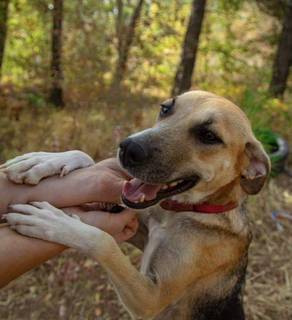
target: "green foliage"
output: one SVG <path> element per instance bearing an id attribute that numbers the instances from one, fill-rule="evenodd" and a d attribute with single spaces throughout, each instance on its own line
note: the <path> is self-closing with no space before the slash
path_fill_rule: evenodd
<path id="1" fill-rule="evenodd" d="M 12 81 L 17 84 L 23 84 L 27 85 L 27 81 L 31 81 L 31 79 L 35 79 L 35 82 L 45 83 L 47 79 L 47 76 L 49 57 L 48 45 L 49 41 L 49 31 L 46 18 L 43 12 L 36 10 L 35 5 L 36 1 L 22 0 L 10 0 L 8 30 L 6 51 L 3 74 L 5 80 Z"/>
<path id="2" fill-rule="evenodd" d="M 100 0 L 64 1 L 64 37 L 63 56 L 65 97 L 68 107 L 61 111 L 53 111 L 45 101 L 50 81 L 49 76 L 51 41 L 52 2 L 47 0 L 11 0 L 7 44 L 3 74 L 3 84 L 12 87 L 2 96 L 0 91 L 0 130 L 2 157 L 6 158 L 17 153 L 40 149 L 57 150 L 80 147 L 97 157 L 107 155 L 98 144 L 113 145 L 112 132 L 119 128 L 126 133 L 151 124 L 156 112 L 154 104 L 168 97 L 180 56 L 182 43 L 190 12 L 192 0 L 146 0 L 130 54 L 128 69 L 125 79 L 123 92 L 108 91 L 113 75 L 117 54 L 117 42 L 115 20 L 117 15 L 116 0 Z M 272 130 L 288 138 L 291 137 L 291 111 L 288 107 L 292 102 L 291 90 L 287 92 L 286 103 L 271 98 L 266 94 L 271 75 L 272 61 L 279 29 L 276 19 L 268 16 L 259 9 L 255 2 L 244 0 L 221 1 L 209 0 L 200 43 L 198 57 L 193 80 L 194 86 L 226 96 L 243 107 L 250 118 L 256 134 L 264 143 L 267 137 L 263 132 Z M 124 1 L 125 19 L 127 23 L 137 0 Z M 129 125 L 129 121 L 134 121 L 136 126 Z"/>
<path id="3" fill-rule="evenodd" d="M 268 154 L 270 154 L 277 151 L 277 137 L 279 136 L 269 129 L 265 128 L 258 128 L 255 132 L 256 137 L 262 142 Z"/>
<path id="4" fill-rule="evenodd" d="M 272 174 L 276 176 L 278 163 L 283 158 L 272 154 L 278 150 L 277 139 L 280 132 L 285 132 L 285 128 L 281 128 L 281 125 L 288 126 L 287 129 L 291 132 L 289 125 L 291 122 L 291 109 L 289 115 L 289 110 L 287 105 L 277 99 L 271 98 L 264 92 L 247 89 L 243 94 L 241 104 L 252 124 L 253 130 L 258 140 L 261 141 L 266 151 L 269 155 L 272 163 Z"/>
<path id="5" fill-rule="evenodd" d="M 27 94 L 27 100 L 29 104 L 37 108 L 41 108 L 46 106 L 46 102 L 43 96 L 39 93 L 33 92 L 31 92 Z"/>
<path id="6" fill-rule="evenodd" d="M 195 83 L 201 87 L 221 91 L 224 86 L 235 85 L 257 86 L 264 77 L 263 87 L 268 82 L 270 75 L 271 60 L 273 48 L 269 46 L 269 41 L 274 41 L 276 32 L 273 19 L 269 19 L 257 9 L 256 5 L 245 0 L 236 1 L 212 0 L 209 3 L 200 45 L 195 77 Z M 117 56 L 117 43 L 115 22 L 117 11 L 115 0 L 85 0 L 81 1 L 65 1 L 63 62 L 66 85 L 69 91 L 84 91 L 88 95 L 86 87 L 90 84 L 93 90 L 110 85 Z M 163 1 L 146 1 L 131 52 L 128 70 L 125 83 L 132 91 L 163 92 L 167 94 L 170 90 L 180 54 L 185 30 L 190 12 L 191 0 L 173 0 Z M 19 84 L 40 83 L 46 86 L 49 77 L 48 68 L 50 61 L 50 51 L 51 5 L 49 1 L 12 0 L 9 24 L 8 44 L 4 72 L 5 78 Z M 128 20 L 136 1 L 124 1 L 125 20 Z"/>
<path id="7" fill-rule="evenodd" d="M 263 90 L 256 90 L 253 88 L 248 88 L 243 92 L 240 104 L 251 121 L 254 132 L 260 137 L 267 130 L 276 127 L 274 128 L 279 130 L 279 123 L 287 123 L 287 126 L 291 119 L 291 110 L 288 105 L 278 99 L 272 98 Z"/>

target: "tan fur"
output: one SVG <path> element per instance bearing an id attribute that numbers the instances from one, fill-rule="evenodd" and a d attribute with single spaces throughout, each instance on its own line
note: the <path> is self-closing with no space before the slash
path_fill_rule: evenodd
<path id="1" fill-rule="evenodd" d="M 228 299 L 234 294 L 238 294 L 245 272 L 248 248 L 251 238 L 246 215 L 241 205 L 248 193 L 255 193 L 260 190 L 269 170 L 269 161 L 263 149 L 254 136 L 246 116 L 236 105 L 225 99 L 204 91 L 192 91 L 177 97 L 172 114 L 160 119 L 154 127 L 131 136 L 131 138 L 149 145 L 156 151 L 149 162 L 139 167 L 127 168 L 130 174 L 148 183 L 166 183 L 195 174 L 201 178 L 196 186 L 186 192 L 172 197 L 180 202 L 226 204 L 231 201 L 239 204 L 236 209 L 221 214 L 211 215 L 192 212 L 169 212 L 156 205 L 139 213 L 140 230 L 131 241 L 143 251 L 140 273 L 122 252 L 112 237 L 104 232 L 81 223 L 53 209 L 47 204 L 36 204 L 42 208 L 55 212 L 52 217 L 42 211 L 34 210 L 31 214 L 36 216 L 34 230 L 22 228 L 19 232 L 76 248 L 96 258 L 106 270 L 121 300 L 133 318 L 167 320 L 208 319 L 208 314 L 223 305 L 222 301 L 228 301 L 233 307 L 233 300 Z M 199 140 L 196 131 L 197 126 L 209 120 L 213 122 L 207 125 L 220 136 L 224 143 L 208 145 Z M 45 219 L 42 224 L 39 219 Z M 20 228 L 16 220 L 15 225 Z"/>
<path id="2" fill-rule="evenodd" d="M 178 303 L 185 307 L 186 301 L 190 300 L 194 303 L 202 293 L 207 293 L 216 299 L 222 297 L 230 291 L 236 280 L 227 274 L 232 270 L 236 270 L 245 261 L 250 239 L 251 239 L 246 216 L 240 212 L 239 208 L 221 215 L 208 215 L 192 213 L 166 213 L 159 207 L 147 209 L 140 221 L 149 228 L 149 239 L 144 251 L 141 269 L 144 281 L 150 278 L 154 283 L 144 291 L 137 288 L 126 280 L 129 276 L 128 269 L 121 272 L 124 276 L 123 283 L 118 289 L 121 298 L 128 310 L 137 316 L 161 319 L 189 319 L 190 313 L 188 307 L 183 313 Z M 193 91 L 178 97 L 176 101 L 174 114 L 165 119 L 158 121 L 153 132 L 145 133 L 145 138 L 161 148 L 162 154 L 159 165 L 163 167 L 164 161 L 172 162 L 173 166 L 172 175 L 167 178 L 168 182 L 175 179 L 194 168 L 202 174 L 202 181 L 190 191 L 173 197 L 178 200 L 195 202 L 206 201 L 213 203 L 224 204 L 234 200 L 240 205 L 246 195 L 240 185 L 241 173 L 249 163 L 245 151 L 245 147 L 248 142 L 257 143 L 245 114 L 237 106 L 225 99 L 203 91 Z M 203 122 L 209 118 L 214 118 L 214 126 L 226 144 L 225 148 L 211 147 L 206 147 L 192 140 L 188 135 L 188 129 L 196 123 Z M 134 301 L 127 298 L 127 290 L 133 291 Z M 167 311 L 164 317 L 163 312 L 167 306 Z M 118 268 L 120 268 L 119 260 L 116 260 Z M 153 166 L 157 166 L 158 162 L 154 161 Z M 176 318 L 178 312 L 181 318 Z M 145 177 L 141 171 L 141 178 Z"/>
<path id="3" fill-rule="evenodd" d="M 214 300 L 227 296 L 239 278 L 231 274 L 246 264 L 247 251 L 251 237 L 245 214 L 236 209 L 221 215 L 207 215 L 190 212 L 186 213 L 167 212 L 157 206 L 147 210 L 141 216 L 141 224 L 148 228 L 148 242 L 145 247 L 140 274 L 127 264 L 123 265 L 115 255 L 117 248 L 113 248 L 113 257 L 104 267 L 111 270 L 110 275 L 125 306 L 135 317 L 162 319 L 190 319 L 192 306 L 195 302 L 201 303 L 200 296 L 205 295 Z M 143 132 L 139 135 L 161 149 L 161 158 L 152 160 L 150 167 L 134 175 L 146 179 L 151 175 L 151 182 L 167 182 L 195 169 L 201 174 L 202 179 L 198 185 L 186 193 L 172 197 L 177 200 L 195 202 L 206 201 L 219 204 L 225 204 L 234 200 L 240 205 L 246 196 L 240 185 L 242 171 L 250 164 L 244 149 L 247 143 L 257 143 L 247 119 L 243 112 L 230 101 L 207 92 L 195 91 L 179 96 L 176 101 L 174 114 L 157 122 L 153 131 Z M 188 131 L 194 124 L 203 122 L 209 118 L 215 119 L 212 125 L 224 140 L 224 147 L 202 145 L 191 138 Z M 163 168 L 165 160 L 168 164 L 167 169 L 172 175 L 158 181 L 151 174 L 151 168 L 159 165 Z M 267 158 L 261 149 L 260 151 L 268 162 Z"/>

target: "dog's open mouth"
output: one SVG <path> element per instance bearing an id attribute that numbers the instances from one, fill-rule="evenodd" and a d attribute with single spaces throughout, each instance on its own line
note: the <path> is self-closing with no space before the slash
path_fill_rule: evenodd
<path id="1" fill-rule="evenodd" d="M 195 186 L 199 180 L 199 176 L 194 176 L 184 179 L 177 180 L 166 184 L 151 184 L 145 183 L 141 180 L 136 178 L 126 182 L 123 187 L 122 194 L 122 200 L 126 206 L 135 209 L 143 209 L 156 204 L 162 200 L 169 197 L 186 191 Z"/>

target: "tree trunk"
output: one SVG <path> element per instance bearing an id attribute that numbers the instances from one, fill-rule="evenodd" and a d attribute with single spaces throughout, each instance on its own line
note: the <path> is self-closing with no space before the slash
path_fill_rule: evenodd
<path id="1" fill-rule="evenodd" d="M 136 27 L 141 15 L 142 9 L 145 0 L 139 0 L 135 8 L 130 21 L 129 25 L 125 28 L 123 22 L 123 0 L 117 0 L 118 13 L 116 27 L 117 27 L 118 47 L 118 58 L 114 77 L 113 82 L 114 85 L 119 85 L 123 79 L 126 72 L 130 49 L 134 39 L 135 35 Z"/>
<path id="2" fill-rule="evenodd" d="M 287 80 L 289 75 L 289 71 L 292 61 L 292 1 L 290 0 L 287 5 L 283 22 L 282 32 L 279 41 L 277 51 L 274 62 L 273 69 L 272 79 L 270 85 L 270 92 L 272 96 L 279 97 L 283 97 L 287 84 Z"/>
<path id="3" fill-rule="evenodd" d="M 118 53 L 118 57 L 120 57 L 122 53 L 123 47 L 124 28 L 124 22 L 123 15 L 124 5 L 123 0 L 117 0 L 117 10 L 118 10 L 116 22 L 116 32 L 118 43 L 118 48 L 117 46 Z"/>
<path id="4" fill-rule="evenodd" d="M 54 0 L 53 18 L 52 37 L 52 47 L 51 70 L 51 86 L 50 95 L 49 99 L 54 105 L 60 107 L 64 106 L 62 81 L 63 83 L 62 58 L 62 48 L 63 10 L 63 0 Z"/>
<path id="5" fill-rule="evenodd" d="M 0 3 L 0 78 L 2 73 L 2 68 L 4 56 L 5 45 L 7 33 L 7 26 L 8 14 L 8 10 L 9 0 L 1 0 Z"/>
<path id="6" fill-rule="evenodd" d="M 207 0 L 193 0 L 192 9 L 185 37 L 181 56 L 181 60 L 177 70 L 172 91 L 172 95 L 177 95 L 181 93 L 190 89 L 194 67 L 195 67 L 196 57 L 199 43 L 199 39 L 202 27 L 206 4 Z"/>

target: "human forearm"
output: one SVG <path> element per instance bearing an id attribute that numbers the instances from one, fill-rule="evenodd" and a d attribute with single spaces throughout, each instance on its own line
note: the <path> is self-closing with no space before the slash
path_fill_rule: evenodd
<path id="1" fill-rule="evenodd" d="M 109 159 L 88 168 L 77 170 L 62 178 L 56 176 L 42 180 L 38 185 L 34 186 L 16 184 L 9 181 L 5 175 L 0 172 L 0 213 L 7 212 L 8 205 L 22 203 L 22 204 L 34 201 L 47 201 L 59 208 L 69 206 L 69 208 L 62 209 L 69 214 L 76 214 L 80 216 L 82 221 L 92 225 L 98 227 L 111 234 L 118 242 L 127 240 L 134 235 L 138 227 L 138 223 L 134 213 L 126 209 L 118 215 L 113 215 L 106 212 L 100 212 L 93 211 L 85 212 L 79 208 L 72 208 L 71 206 L 77 205 L 88 202 L 111 202 L 118 203 L 122 186 L 127 176 L 120 170 L 115 159 Z M 8 283 L 12 280 L 25 272 L 47 260 L 63 251 L 65 247 L 56 244 L 22 236 L 11 230 L 6 225 L 0 228 L 0 237 L 1 241 L 0 252 L 0 261 L 5 261 L 0 266 L 0 287 Z M 13 211 L 13 206 L 9 211 Z"/>
<path id="2" fill-rule="evenodd" d="M 88 202 L 92 202 L 101 201 L 118 203 L 123 182 L 126 178 L 125 174 L 118 168 L 116 160 L 112 159 L 108 159 L 97 164 L 91 167 L 77 170 L 64 177 L 55 176 L 42 180 L 37 186 L 21 185 L 17 185 L 8 181 L 4 174 L 0 174 L 0 213 L 6 212 L 8 204 L 19 203 L 27 203 L 33 201 L 47 201 L 58 207 L 62 207 L 73 206 Z"/>
<path id="3" fill-rule="evenodd" d="M 78 205 L 82 203 L 93 201 L 95 197 L 96 184 L 98 184 L 97 174 L 90 168 L 78 170 L 67 176 L 62 178 L 56 176 L 43 180 L 36 186 L 17 184 L 10 182 L 4 174 L 0 172 L 0 213 L 6 213 L 10 204 L 25 203 L 33 201 L 43 201 L 45 200 L 53 204 L 58 207 L 62 207 Z"/>
<path id="4" fill-rule="evenodd" d="M 7 284 L 12 280 L 31 269 L 59 254 L 66 249 L 66 247 L 55 243 L 40 240 L 23 236 L 10 229 L 7 225 L 2 225 L 0 228 L 0 237 L 1 241 L 0 252 L 0 261 L 3 261 L 0 265 L 0 288 Z M 138 223 L 134 213 L 127 210 L 125 210 L 118 215 L 113 215 L 106 212 L 100 212 L 92 211 L 86 212 L 79 208 L 75 207 L 61 209 L 68 214 L 74 214 L 79 216 L 83 222 L 99 228 L 109 233 L 119 242 L 125 241 L 130 238 L 135 234 L 138 227 Z"/>
<path id="5" fill-rule="evenodd" d="M 97 188 L 100 182 L 101 174 L 96 170 L 96 166 L 87 168 L 77 170 L 64 177 L 55 176 L 42 180 L 37 186 L 27 186 L 27 202 L 36 201 L 46 201 L 59 208 L 79 205 L 83 203 L 97 201 Z M 13 202 L 17 204 L 17 200 Z"/>
<path id="6" fill-rule="evenodd" d="M 0 252 L 0 287 L 4 286 L 22 274 L 46 261 L 60 253 L 66 248 L 61 245 L 44 241 L 23 236 L 15 232 L 8 227 L 4 226 L 0 228 L 0 237 L 1 241 Z"/>

